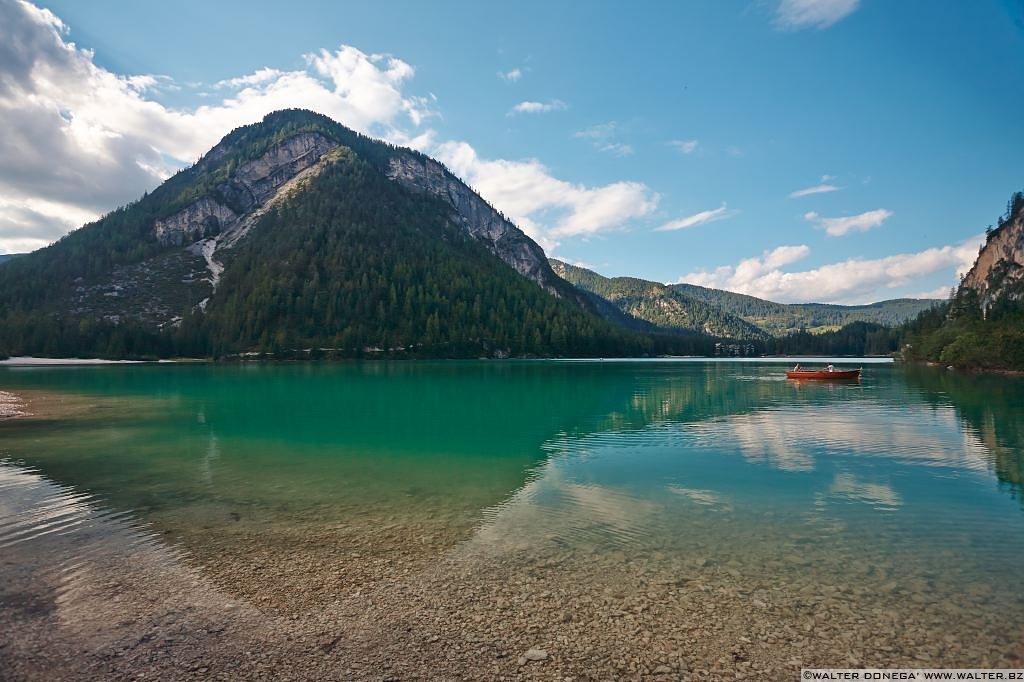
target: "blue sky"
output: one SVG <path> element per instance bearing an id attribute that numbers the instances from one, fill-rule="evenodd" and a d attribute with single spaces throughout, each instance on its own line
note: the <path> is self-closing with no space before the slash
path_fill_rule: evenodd
<path id="1" fill-rule="evenodd" d="M 785 301 L 861 302 L 947 290 L 977 252 L 978 238 L 1024 182 L 1018 157 L 1024 149 L 1024 4 L 1011 0 L 930 3 L 872 0 L 784 0 L 666 3 L 321 3 L 50 1 L 34 6 L 0 0 L 0 122 L 10 134 L 0 147 L 0 252 L 37 248 L 87 219 L 133 198 L 200 154 L 231 129 L 283 105 L 315 108 L 355 128 L 416 147 L 441 159 L 539 241 L 550 254 L 613 275 L 633 275 L 664 282 L 691 281 Z"/>

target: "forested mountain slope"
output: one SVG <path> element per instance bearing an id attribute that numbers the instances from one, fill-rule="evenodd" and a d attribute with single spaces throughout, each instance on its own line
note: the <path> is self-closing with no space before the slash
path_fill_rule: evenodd
<path id="1" fill-rule="evenodd" d="M 553 273 L 540 247 L 437 162 L 421 154 L 362 136 L 323 116 L 292 109 L 268 115 L 262 122 L 234 130 L 193 166 L 178 173 L 148 195 L 72 233 L 51 246 L 8 262 L 0 270 L 0 350 L 13 354 L 133 356 L 152 355 L 226 355 L 249 352 L 329 354 L 404 353 L 425 356 L 584 355 L 703 351 L 710 340 L 659 339 L 611 324 L 596 313 L 596 303 Z"/>

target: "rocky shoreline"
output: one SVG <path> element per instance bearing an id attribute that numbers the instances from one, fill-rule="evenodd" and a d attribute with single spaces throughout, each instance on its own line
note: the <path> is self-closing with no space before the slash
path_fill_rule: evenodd
<path id="1" fill-rule="evenodd" d="M 29 414 L 25 411 L 25 403 L 18 395 L 0 390 L 0 420 L 9 419 L 26 416 Z"/>
<path id="2" fill-rule="evenodd" d="M 207 528 L 140 527 L 87 507 L 86 533 L 9 547 L 0 563 L 7 582 L 0 590 L 0 660 L 10 680 L 164 679 L 285 680 L 674 680 L 792 679 L 802 667 L 1019 667 L 1024 653 L 1021 594 L 975 582 L 955 603 L 933 595 L 950 593 L 945 576 L 924 570 L 897 572 L 883 556 L 807 558 L 793 542 L 769 556 L 719 553 L 709 545 L 685 558 L 669 551 L 644 553 L 573 548 L 543 541 L 529 551 L 479 552 L 472 542 L 475 528 L 429 517 L 386 520 L 370 516 L 343 524 L 306 519 L 270 524 L 256 520 L 212 522 Z M 737 544 L 754 546 L 754 538 L 736 537 Z M 73 564 L 73 573 L 52 568 Z"/>

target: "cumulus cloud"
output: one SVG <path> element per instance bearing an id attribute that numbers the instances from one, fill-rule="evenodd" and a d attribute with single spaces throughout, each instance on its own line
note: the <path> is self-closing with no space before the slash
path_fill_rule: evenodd
<path id="1" fill-rule="evenodd" d="M 916 292 L 908 295 L 909 298 L 928 299 L 938 299 L 945 300 L 950 298 L 951 290 L 955 288 L 952 286 L 941 286 L 929 290 Z"/>
<path id="2" fill-rule="evenodd" d="M 883 222 L 893 215 L 891 211 L 883 208 L 862 213 L 857 215 L 832 218 L 823 217 L 814 212 L 809 212 L 804 215 L 805 220 L 815 223 L 824 230 L 828 236 L 843 236 L 851 232 L 864 232 L 881 226 Z"/>
<path id="3" fill-rule="evenodd" d="M 0 230 L 0 252 L 41 247 L 66 230 L 141 195 L 188 162 L 194 160 L 233 128 L 256 121 L 275 109 L 304 106 L 326 114 L 360 131 L 386 136 L 399 126 L 417 126 L 432 113 L 425 98 L 404 95 L 401 87 L 415 73 L 410 65 L 394 57 L 366 54 L 348 45 L 306 56 L 307 69 L 287 72 L 267 69 L 216 84 L 226 95 L 219 103 L 188 110 L 172 110 L 146 96 L 155 89 L 168 87 L 166 77 L 146 75 L 120 76 L 95 65 L 92 53 L 66 41 L 67 27 L 51 12 L 20 1 L 0 0 L 0 21 L 7 39 L 0 41 L 0 150 L 0 203 L 3 221 Z M 12 225 L 33 223 L 40 227 L 33 233 L 15 232 Z M 35 211 L 32 221 L 24 211 Z"/>
<path id="4" fill-rule="evenodd" d="M 742 293 L 780 302 L 822 302 L 856 304 L 891 298 L 893 289 L 911 285 L 925 278 L 946 272 L 951 280 L 970 269 L 985 238 L 980 234 L 960 244 L 933 248 L 918 252 L 901 254 L 875 259 L 855 258 L 802 271 L 787 271 L 782 268 L 806 257 L 811 251 L 806 245 L 779 247 L 758 257 L 746 259 L 735 265 L 722 266 L 712 271 L 694 272 L 681 277 L 678 281 Z"/>
<path id="5" fill-rule="evenodd" d="M 73 228 L 139 196 L 188 163 L 194 161 L 233 128 L 257 121 L 275 109 L 302 107 L 318 111 L 354 129 L 438 156 L 541 243 L 549 247 L 561 238 L 617 229 L 655 209 L 659 197 L 642 183 L 619 182 L 601 186 L 584 186 L 554 177 L 539 160 L 482 160 L 467 142 L 439 141 L 436 131 L 422 126 L 433 114 L 434 97 L 413 96 L 405 91 L 416 70 L 398 57 L 366 53 L 346 45 L 305 55 L 305 68 L 289 72 L 267 67 L 208 86 L 209 103 L 189 109 L 169 109 L 148 96 L 154 89 L 170 87 L 166 77 L 145 75 L 121 76 L 95 65 L 92 53 L 66 40 L 68 29 L 52 12 L 15 0 L 0 0 L 0 22 L 8 39 L 0 42 L 0 205 L 0 253 L 26 251 L 44 246 Z M 556 100 L 546 103 L 524 103 L 518 108 L 525 113 L 566 108 L 565 103 Z"/>
<path id="6" fill-rule="evenodd" d="M 0 198 L 0 253 L 20 253 L 34 250 L 43 244 L 55 241 L 72 229 L 93 218 L 93 214 L 70 205 L 36 199 L 25 199 L 13 200 Z"/>
<path id="7" fill-rule="evenodd" d="M 515 105 L 510 111 L 508 115 L 512 115 L 525 113 L 529 114 L 538 113 L 545 113 L 567 109 L 568 105 L 564 102 L 557 99 L 546 102 L 530 101 L 523 101 Z"/>
<path id="8" fill-rule="evenodd" d="M 707 210 L 699 212 L 693 215 L 667 222 L 656 228 L 655 231 L 672 231 L 689 228 L 723 219 L 736 214 L 736 211 L 730 211 L 724 201 L 722 206 L 717 209 Z"/>
<path id="9" fill-rule="evenodd" d="M 698 139 L 693 139 L 689 140 L 673 140 L 668 143 L 682 153 L 687 155 L 693 153 L 697 148 L 699 144 Z"/>
<path id="10" fill-rule="evenodd" d="M 589 141 L 594 147 L 600 151 L 618 156 L 628 156 L 634 154 L 633 146 L 615 140 L 617 133 L 617 125 L 614 121 L 592 126 L 584 130 L 575 132 L 572 137 Z"/>
<path id="11" fill-rule="evenodd" d="M 781 0 L 777 8 L 775 16 L 775 24 L 777 28 L 784 30 L 799 30 L 808 28 L 823 29 L 833 25 L 851 14 L 859 8 L 860 0 Z"/>
<path id="12" fill-rule="evenodd" d="M 499 72 L 497 74 L 499 78 L 508 82 L 514 83 L 519 81 L 523 75 L 521 69 L 517 68 L 514 68 L 506 72 Z"/>
<path id="13" fill-rule="evenodd" d="M 798 198 L 806 196 L 837 191 L 843 188 L 830 183 L 835 177 L 828 175 L 823 175 L 817 185 L 794 191 L 789 194 L 789 198 Z"/>
<path id="14" fill-rule="evenodd" d="M 434 152 L 437 157 L 485 198 L 506 213 L 519 227 L 549 250 L 556 246 L 559 239 L 572 236 L 589 235 L 620 228 L 630 221 L 648 215 L 656 208 L 659 197 L 642 183 L 624 181 L 595 187 L 572 183 L 554 177 L 539 160 L 489 160 L 481 158 L 472 146 L 465 142 L 448 142 L 438 145 Z"/>

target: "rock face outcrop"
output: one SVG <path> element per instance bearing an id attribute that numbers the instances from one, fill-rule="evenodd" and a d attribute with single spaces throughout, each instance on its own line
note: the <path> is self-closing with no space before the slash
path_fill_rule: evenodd
<path id="1" fill-rule="evenodd" d="M 535 282 L 556 296 L 564 296 L 566 291 L 563 283 L 552 270 L 541 247 L 434 159 L 399 150 L 390 160 L 386 172 L 389 177 L 409 189 L 442 199 L 453 208 L 452 219 L 471 235 L 485 244 L 489 250 L 523 276 Z"/>
<path id="2" fill-rule="evenodd" d="M 328 152 L 339 145 L 319 133 L 307 132 L 287 138 L 275 144 L 257 159 L 242 164 L 233 171 L 227 181 L 217 187 L 216 197 L 208 196 L 199 199 L 173 215 L 155 222 L 154 233 L 160 244 L 180 246 L 217 235 L 233 227 L 242 215 L 260 206 L 275 194 L 276 190 L 303 171 L 314 165 Z"/>
<path id="3" fill-rule="evenodd" d="M 1024 201 L 1017 206 L 1012 215 L 990 234 L 988 241 L 981 250 L 975 263 L 962 282 L 961 287 L 973 289 L 978 295 L 983 311 L 987 311 L 996 301 L 1005 295 L 1016 297 L 1019 289 L 1024 281 Z"/>
<path id="4" fill-rule="evenodd" d="M 218 188 L 227 196 L 229 192 L 246 208 L 263 203 L 282 185 L 302 171 L 312 166 L 325 154 L 338 145 L 321 134 L 313 131 L 288 138 L 274 145 L 258 159 L 242 165 L 233 173 L 227 187 Z"/>
<path id="5" fill-rule="evenodd" d="M 182 246 L 219 233 L 235 223 L 238 217 L 236 213 L 220 202 L 210 197 L 203 197 L 173 215 L 155 222 L 153 232 L 160 243 L 166 245 Z"/>

